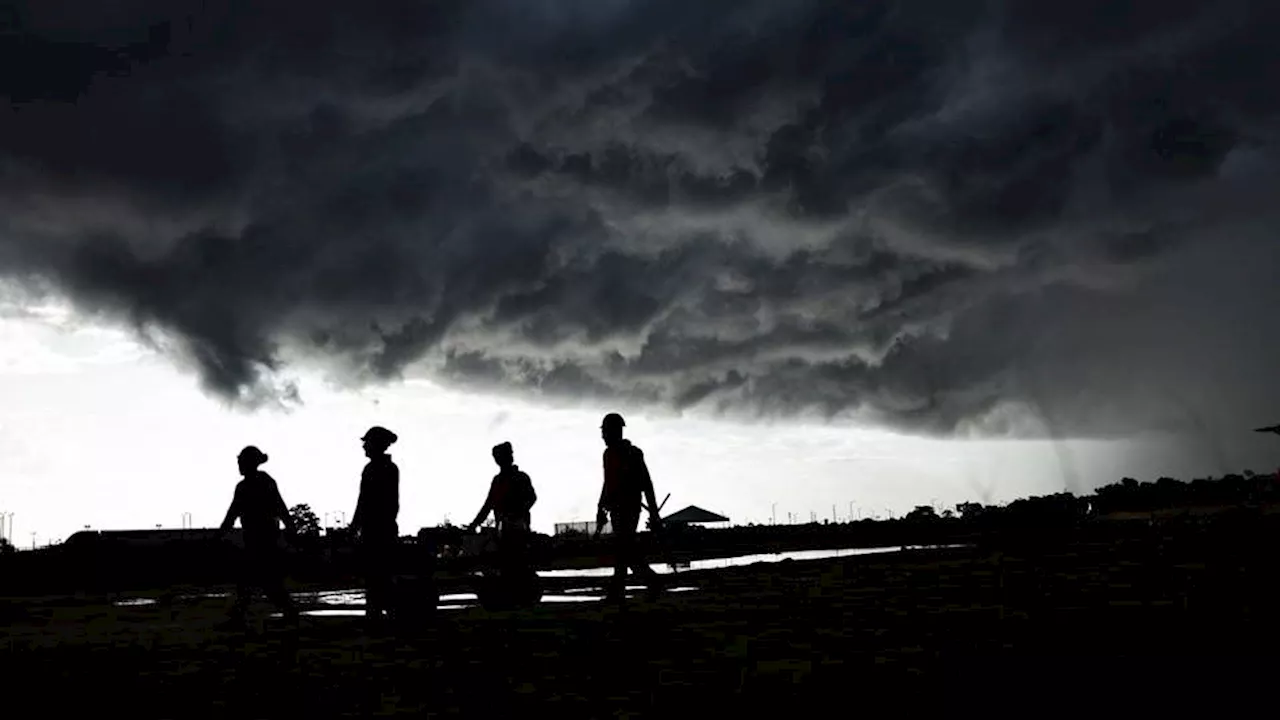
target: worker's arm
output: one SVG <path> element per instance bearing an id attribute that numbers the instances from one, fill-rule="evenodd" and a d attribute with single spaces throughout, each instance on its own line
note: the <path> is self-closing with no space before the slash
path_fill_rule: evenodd
<path id="1" fill-rule="evenodd" d="M 380 500 L 382 505 L 379 509 L 380 516 L 394 521 L 398 517 L 399 503 L 399 467 L 390 461 L 378 471 L 379 481 L 377 486 L 380 491 Z"/>
<path id="2" fill-rule="evenodd" d="M 601 498 L 598 505 L 594 531 L 593 536 L 598 538 L 602 533 L 604 527 L 608 520 L 608 515 L 604 505 L 604 491 L 602 490 Z"/>
<path id="3" fill-rule="evenodd" d="M 468 532 L 474 531 L 476 527 L 481 525 L 493 509 L 493 500 L 497 480 L 495 479 L 491 485 L 488 493 L 481 509 L 473 521 L 467 527 Z"/>
<path id="4" fill-rule="evenodd" d="M 658 505 L 656 501 L 656 495 L 648 468 L 642 452 L 637 448 L 635 451 L 635 471 L 640 482 L 642 490 L 648 505 L 651 514 L 655 516 L 658 512 Z"/>
<path id="5" fill-rule="evenodd" d="M 240 486 L 237 485 L 232 502 L 222 523 L 220 529 L 224 532 L 231 530 L 240 514 L 241 502 L 241 493 Z"/>
<path id="6" fill-rule="evenodd" d="M 357 503 L 349 528 L 353 531 L 359 531 L 367 511 L 366 508 L 368 501 L 367 483 L 368 475 L 367 467 L 365 471 L 362 475 Z"/>
<path id="7" fill-rule="evenodd" d="M 272 490 L 273 498 L 274 511 L 276 515 L 283 523 L 286 530 L 290 534 L 296 533 L 296 526 L 292 517 L 279 491 L 278 486 L 274 479 L 270 478 Z"/>
<path id="8" fill-rule="evenodd" d="M 596 533 L 599 534 L 607 520 L 607 512 L 605 506 L 606 489 L 602 488 L 600 497 L 597 508 L 596 525 Z"/>
<path id="9" fill-rule="evenodd" d="M 527 474 L 523 474 L 523 481 L 526 487 L 527 493 L 527 501 L 524 508 L 527 513 L 537 501 L 537 495 L 533 485 L 531 479 Z"/>
<path id="10" fill-rule="evenodd" d="M 605 507 L 606 498 L 609 487 L 609 450 L 604 451 L 603 474 L 603 480 L 597 506 L 596 527 L 596 535 L 600 534 L 604 525 L 607 520 L 607 513 Z"/>

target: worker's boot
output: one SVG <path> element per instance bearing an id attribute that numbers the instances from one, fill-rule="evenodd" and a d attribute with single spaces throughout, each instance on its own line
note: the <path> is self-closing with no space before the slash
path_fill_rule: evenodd
<path id="1" fill-rule="evenodd" d="M 660 599 L 664 593 L 665 587 L 664 579 L 656 573 L 652 573 L 646 579 L 646 598 L 651 601 Z"/>
<path id="2" fill-rule="evenodd" d="M 626 601 L 626 575 L 620 577 L 615 575 L 608 584 L 604 600 L 608 603 L 616 603 L 620 604 Z"/>
<path id="3" fill-rule="evenodd" d="M 227 617 L 216 625 L 215 630 L 223 632 L 245 632 L 249 630 L 246 611 L 236 606 Z"/>

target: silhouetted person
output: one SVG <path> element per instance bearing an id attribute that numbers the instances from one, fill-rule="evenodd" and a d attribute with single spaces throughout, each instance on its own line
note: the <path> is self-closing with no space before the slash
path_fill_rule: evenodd
<path id="1" fill-rule="evenodd" d="M 598 505 L 596 535 L 600 534 L 607 519 L 612 527 L 615 551 L 615 571 L 609 593 L 610 598 L 620 600 L 625 596 L 626 575 L 628 568 L 644 579 L 651 592 L 658 588 L 658 577 L 642 556 L 636 536 L 640 518 L 642 497 L 647 500 L 652 530 L 657 530 L 660 525 L 654 488 L 641 450 L 622 437 L 625 422 L 618 413 L 610 413 L 604 417 L 601 428 L 602 437 L 606 445 L 603 457 L 604 481 Z"/>
<path id="2" fill-rule="evenodd" d="M 493 447 L 492 454 L 500 472 L 493 478 L 484 504 L 478 514 L 468 527 L 466 532 L 473 532 L 493 512 L 497 525 L 500 556 L 508 567 L 522 563 L 527 546 L 531 522 L 531 508 L 536 502 L 537 497 L 529 476 L 515 465 L 512 446 L 508 441 Z"/>
<path id="3" fill-rule="evenodd" d="M 361 558 L 366 580 L 366 617 L 372 620 L 382 619 L 384 613 L 392 612 L 392 576 L 399 539 L 397 519 L 399 507 L 399 472 L 386 450 L 397 440 L 397 435 L 382 427 L 376 426 L 369 429 L 362 438 L 364 453 L 370 459 L 363 470 L 357 506 L 349 528 L 359 534 L 361 547 Z"/>
<path id="4" fill-rule="evenodd" d="M 243 529 L 244 545 L 243 562 L 230 624 L 243 626 L 254 587 L 262 589 L 271 601 L 280 607 L 290 621 L 296 621 L 298 615 L 296 607 L 284 586 L 284 570 L 279 545 L 281 521 L 292 535 L 295 529 L 293 521 L 272 477 L 258 468 L 269 458 L 255 446 L 247 446 L 237 456 L 239 470 L 243 478 L 237 485 L 231 505 L 221 526 L 223 532 L 231 530 L 238 518 Z"/>

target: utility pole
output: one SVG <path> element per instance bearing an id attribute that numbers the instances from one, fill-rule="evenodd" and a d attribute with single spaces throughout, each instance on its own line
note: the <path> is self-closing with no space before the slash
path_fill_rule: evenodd
<path id="1" fill-rule="evenodd" d="M 855 520 L 854 505 L 853 501 L 848 502 L 849 510 L 849 518 L 852 523 Z"/>
<path id="2" fill-rule="evenodd" d="M 773 502 L 771 506 L 771 524 L 776 524 L 776 507 L 777 503 Z"/>
<path id="3" fill-rule="evenodd" d="M 836 523 L 838 522 L 836 510 L 836 506 L 834 503 L 832 506 L 832 523 Z"/>

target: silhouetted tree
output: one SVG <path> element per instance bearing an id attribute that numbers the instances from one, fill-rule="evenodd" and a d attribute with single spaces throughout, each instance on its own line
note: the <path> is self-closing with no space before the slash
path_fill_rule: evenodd
<path id="1" fill-rule="evenodd" d="M 911 521 L 923 521 L 936 520 L 938 516 L 936 510 L 932 506 L 926 505 L 922 505 L 915 508 L 905 516 L 905 519 Z"/>
<path id="2" fill-rule="evenodd" d="M 15 552 L 15 546 L 6 538 L 0 537 L 0 554 L 9 554 Z"/>
<path id="3" fill-rule="evenodd" d="M 288 510 L 295 525 L 297 535 L 306 538 L 315 538 L 320 536 L 321 532 L 320 520 L 307 504 L 297 504 Z"/>

